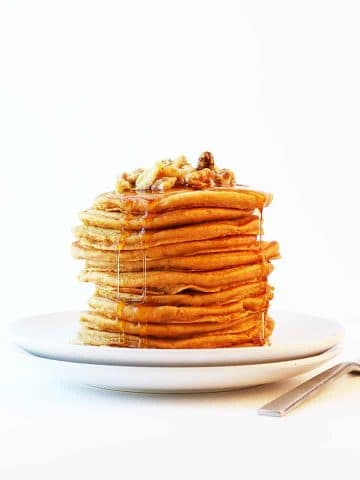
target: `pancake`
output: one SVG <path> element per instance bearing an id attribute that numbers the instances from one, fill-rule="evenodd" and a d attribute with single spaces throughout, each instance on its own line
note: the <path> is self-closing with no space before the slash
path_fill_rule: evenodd
<path id="1" fill-rule="evenodd" d="M 146 288 L 153 288 L 166 293 L 177 293 L 189 289 L 207 292 L 216 292 L 232 283 L 239 283 L 251 280 L 260 280 L 265 278 L 272 270 L 272 266 L 269 261 L 263 263 L 219 270 L 198 272 L 162 271 L 150 271 L 146 272 Z M 101 285 L 108 285 L 112 287 L 126 287 L 145 288 L 145 280 L 143 272 L 133 272 L 129 273 L 125 272 L 118 276 L 115 272 L 102 272 L 94 270 L 85 270 L 78 275 L 80 280 L 86 282 L 91 282 Z"/>
<path id="2" fill-rule="evenodd" d="M 187 270 L 196 271 L 213 270 L 242 265 L 249 265 L 263 261 L 278 258 L 279 254 L 277 242 L 273 242 L 262 246 L 262 249 L 237 251 L 225 253 L 221 253 L 164 258 L 164 259 L 146 260 L 146 271 L 155 270 L 171 270 L 182 271 Z M 110 260 L 108 254 L 102 259 L 101 257 L 95 260 L 86 260 L 86 269 L 96 269 L 100 271 L 112 271 L 114 272 L 118 270 L 122 272 L 138 272 L 144 270 L 144 259 L 134 262 L 120 262 L 114 252 Z"/>
<path id="3" fill-rule="evenodd" d="M 211 332 L 232 333 L 238 333 L 249 330 L 258 326 L 261 319 L 261 314 L 244 315 L 239 318 L 235 318 L 227 322 L 212 322 L 182 323 L 160 324 L 162 323 L 139 323 L 110 318 L 93 312 L 83 312 L 80 316 L 81 323 L 88 328 L 96 330 L 136 335 L 142 337 L 170 338 L 189 337 Z"/>
<path id="4" fill-rule="evenodd" d="M 131 335 L 124 333 L 119 333 L 100 331 L 81 326 L 78 335 L 78 342 L 90 345 L 95 345 L 137 348 L 164 348 L 168 349 L 181 348 L 214 348 L 238 346 L 246 347 L 264 345 L 266 341 L 262 340 L 261 330 L 262 326 L 259 321 L 259 325 L 245 332 L 235 333 L 211 333 L 200 335 L 195 335 L 189 338 L 173 339 L 148 337 L 142 338 L 135 335 Z M 267 317 L 265 324 L 265 339 L 271 335 L 274 324 L 272 320 Z"/>
<path id="5" fill-rule="evenodd" d="M 115 249 L 120 262 L 131 262 L 144 259 L 145 254 L 147 259 L 156 259 L 179 256 L 184 256 L 205 253 L 228 252 L 258 248 L 259 243 L 256 239 L 256 235 L 245 235 L 243 236 L 238 236 L 222 237 L 208 240 L 192 241 L 163 245 L 135 250 L 120 250 L 116 249 L 116 244 L 108 249 L 101 249 L 86 245 L 86 241 L 76 242 L 72 243 L 72 254 L 74 258 L 94 260 L 106 258 L 107 262 L 112 260 Z"/>
<path id="6" fill-rule="evenodd" d="M 265 294 L 251 299 L 251 302 L 246 299 L 242 301 L 234 302 L 219 306 L 213 305 L 204 307 L 184 306 L 156 306 L 149 304 L 128 304 L 111 300 L 101 297 L 94 296 L 89 299 L 89 307 L 93 310 L 112 318 L 120 318 L 125 321 L 147 323 L 189 323 L 206 321 L 203 318 L 209 318 L 208 322 L 213 321 L 223 323 L 228 317 L 228 315 L 235 313 L 242 314 L 251 311 L 261 311 L 268 306 L 269 296 Z"/>
<path id="7" fill-rule="evenodd" d="M 259 232 L 259 220 L 257 216 L 251 214 L 251 216 L 233 220 L 210 222 L 195 225 L 191 225 L 170 229 L 140 232 L 136 231 L 122 231 L 111 229 L 81 225 L 74 228 L 74 233 L 80 244 L 90 246 L 101 249 L 117 249 L 121 244 L 121 250 L 128 250 L 139 249 L 174 243 L 180 243 L 192 240 L 204 240 L 242 234 L 257 235 Z"/>
<path id="8" fill-rule="evenodd" d="M 249 303 L 252 296 L 257 296 L 266 293 L 271 299 L 272 295 L 272 287 L 269 286 L 266 281 L 261 281 L 242 284 L 212 293 L 194 292 L 188 293 L 166 294 L 160 293 L 155 291 L 147 290 L 146 300 L 149 305 L 171 305 L 195 306 L 222 305 L 246 299 Z M 142 293 L 142 289 L 119 289 L 107 286 L 97 285 L 94 296 L 100 297 L 118 302 L 121 301 L 130 303 L 138 301 L 139 297 Z"/>
<path id="9" fill-rule="evenodd" d="M 210 189 L 202 190 L 196 190 L 189 188 L 175 188 L 161 194 L 144 191 L 138 192 L 127 192 L 119 193 L 111 192 L 100 195 L 95 200 L 93 208 L 99 210 L 124 212 L 132 214 L 157 213 L 174 210 L 190 208 L 197 208 L 201 207 L 210 208 L 233 208 L 243 210 L 247 210 L 262 209 L 270 204 L 272 199 L 272 195 L 267 193 L 255 191 L 243 186 L 237 186 L 232 188 L 215 187 Z"/>
<path id="10" fill-rule="evenodd" d="M 170 211 L 158 214 L 151 214 L 143 215 L 129 214 L 122 212 L 105 211 L 96 209 L 89 209 L 80 213 L 80 219 L 84 225 L 95 226 L 104 228 L 115 229 L 140 230 L 144 228 L 147 230 L 154 230 L 191 224 L 222 220 L 229 220 L 251 215 L 253 211 L 225 208 L 206 208 L 193 208 Z"/>

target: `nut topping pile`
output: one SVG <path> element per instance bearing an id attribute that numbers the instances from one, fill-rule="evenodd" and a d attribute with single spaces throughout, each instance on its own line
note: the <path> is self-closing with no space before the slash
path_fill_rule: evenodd
<path id="1" fill-rule="evenodd" d="M 174 187 L 188 187 L 196 189 L 203 189 L 216 186 L 231 187 L 235 185 L 235 177 L 233 171 L 226 169 L 218 169 L 215 164 L 213 155 L 209 152 L 205 152 L 198 158 L 198 163 L 196 168 L 189 163 L 185 156 L 180 156 L 174 160 L 167 159 L 158 162 L 153 166 L 147 169 L 137 169 L 130 173 L 124 173 L 118 178 L 116 186 L 116 191 L 120 193 L 131 190 L 150 190 L 158 192 L 163 192 Z"/>

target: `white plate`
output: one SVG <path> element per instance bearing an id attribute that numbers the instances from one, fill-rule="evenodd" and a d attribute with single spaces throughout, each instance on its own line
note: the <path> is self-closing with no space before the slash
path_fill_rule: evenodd
<path id="1" fill-rule="evenodd" d="M 50 368 L 52 374 L 60 376 L 65 380 L 105 389 L 139 392 L 160 393 L 177 393 L 223 391 L 249 387 L 284 380 L 309 371 L 317 367 L 336 356 L 340 350 L 338 346 L 321 354 L 301 359 L 271 363 L 244 365 L 177 367 L 139 366 L 100 365 L 59 361 L 41 358 L 24 353 L 31 361 L 30 357 L 37 362 L 39 367 Z"/>
<path id="2" fill-rule="evenodd" d="M 51 359 L 68 361 L 110 365 L 137 365 L 168 366 L 233 365 L 272 362 L 306 357 L 318 354 L 332 347 L 341 341 L 345 332 L 337 322 L 309 315 L 274 311 L 271 316 L 275 319 L 276 325 L 271 346 L 242 348 L 194 349 L 140 349 L 84 346 L 71 344 L 70 340 L 75 338 L 79 322 L 79 312 L 61 312 L 21 319 L 12 323 L 11 330 L 14 342 L 19 346 L 33 354 Z"/>

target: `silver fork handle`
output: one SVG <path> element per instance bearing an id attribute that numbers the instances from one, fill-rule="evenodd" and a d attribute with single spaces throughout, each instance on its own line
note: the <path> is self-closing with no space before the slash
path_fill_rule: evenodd
<path id="1" fill-rule="evenodd" d="M 289 391 L 272 401 L 268 403 L 258 410 L 258 414 L 272 416 L 283 416 L 298 406 L 304 401 L 312 396 L 322 387 L 328 384 L 344 374 L 352 371 L 356 364 L 351 362 L 343 362 L 345 363 L 340 363 L 326 370 Z"/>

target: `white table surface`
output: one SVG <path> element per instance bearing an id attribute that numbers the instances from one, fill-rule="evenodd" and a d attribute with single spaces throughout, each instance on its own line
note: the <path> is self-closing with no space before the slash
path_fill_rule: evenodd
<path id="1" fill-rule="evenodd" d="M 0 401 L 0 479 L 61 479 L 84 478 L 88 479 L 121 478 L 157 479 L 212 478 L 268 478 L 360 478 L 360 378 L 350 374 L 325 389 L 294 412 L 283 418 L 263 417 L 256 414 L 257 408 L 307 378 L 309 375 L 271 385 L 224 393 L 184 395 L 160 395 L 120 393 L 71 384 L 50 374 L 44 366 L 44 360 L 26 358 L 5 342 L 0 352 L 1 372 Z M 357 358 L 357 341 L 360 337 L 360 329 L 354 325 L 347 333 L 342 358 Z"/>

